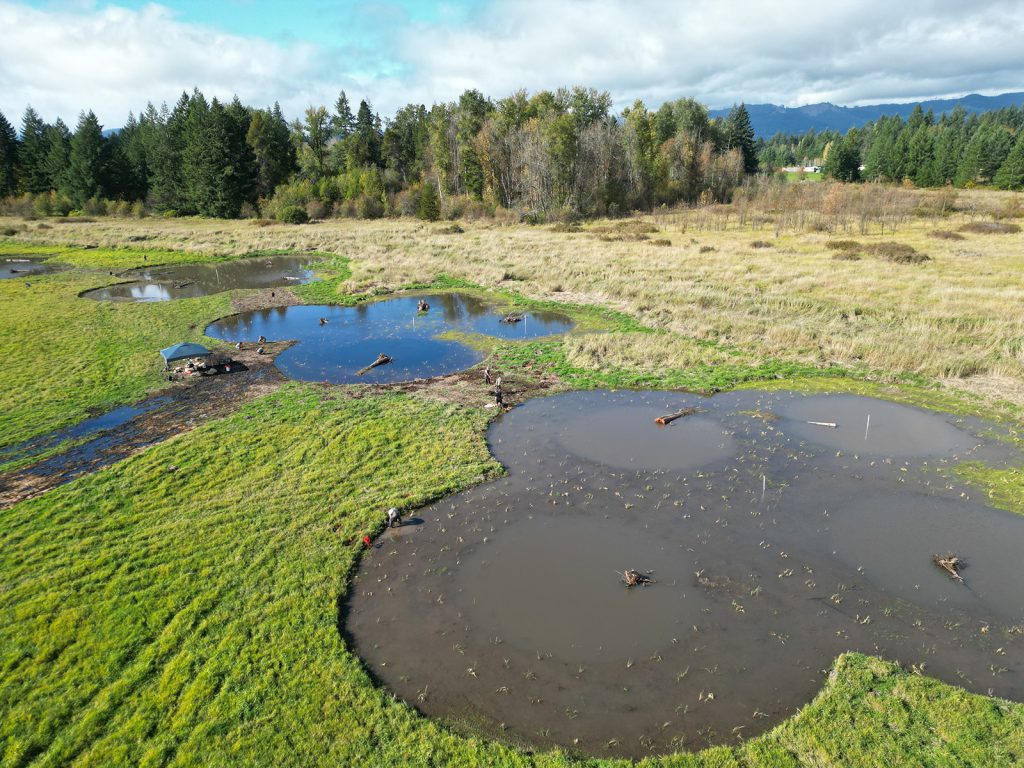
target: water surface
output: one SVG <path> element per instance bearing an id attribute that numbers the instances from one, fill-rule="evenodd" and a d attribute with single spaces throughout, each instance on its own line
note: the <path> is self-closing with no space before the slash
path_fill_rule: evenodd
<path id="1" fill-rule="evenodd" d="M 37 275 L 52 273 L 66 269 L 66 265 L 45 261 L 40 258 L 26 256 L 12 255 L 0 259 L 0 279 L 26 278 Z"/>
<path id="2" fill-rule="evenodd" d="M 555 313 L 531 312 L 523 314 L 521 323 L 501 323 L 504 314 L 480 299 L 459 293 L 413 295 L 361 304 L 352 307 L 299 305 L 241 313 L 227 317 L 207 326 L 206 335 L 222 340 L 255 342 L 261 335 L 272 341 L 295 340 L 299 342 L 277 356 L 277 367 L 292 379 L 338 383 L 391 383 L 458 372 L 481 361 L 485 355 L 466 344 L 437 336 L 449 331 L 483 334 L 506 339 L 529 339 L 569 330 L 573 324 L 567 317 Z M 376 359 L 379 354 L 389 355 L 394 362 L 375 368 L 360 377 L 357 372 Z M 417 312 L 417 304 L 422 297 L 431 307 L 426 313 Z"/>
<path id="3" fill-rule="evenodd" d="M 236 289 L 269 288 L 309 283 L 314 279 L 312 271 L 318 257 L 298 254 L 259 257 L 209 264 L 189 264 L 148 268 L 122 273 L 122 277 L 131 278 L 132 282 L 121 283 L 85 292 L 84 297 L 97 300 L 136 302 L 152 302 L 204 296 Z"/>
<path id="4" fill-rule="evenodd" d="M 981 439 L 984 424 L 868 398 L 753 392 L 726 393 L 709 399 L 664 392 L 588 392 L 533 400 L 501 417 L 487 433 L 492 454 L 508 468 L 508 475 L 417 511 L 421 523 L 388 531 L 363 558 L 342 616 L 344 631 L 375 677 L 421 712 L 539 747 L 559 745 L 594 755 L 642 756 L 751 738 L 794 713 L 819 691 L 836 656 L 851 649 L 924 666 L 928 674 L 978 692 L 1024 700 L 1024 578 L 1017 561 L 1024 542 L 1024 519 L 987 506 L 949 472 L 958 460 L 1022 461 L 1010 448 Z M 871 411 L 879 436 L 864 446 L 839 447 L 805 429 L 808 416 L 841 420 Z M 954 582 L 930 561 L 933 553 L 955 551 L 967 560 L 964 585 Z M 627 589 L 619 579 L 624 568 L 650 572 L 656 584 Z M 702 409 L 668 428 L 655 426 L 653 418 L 686 406 Z"/>

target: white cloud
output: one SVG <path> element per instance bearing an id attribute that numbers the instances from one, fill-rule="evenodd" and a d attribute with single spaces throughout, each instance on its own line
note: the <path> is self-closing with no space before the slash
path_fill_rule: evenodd
<path id="1" fill-rule="evenodd" d="M 474 87 L 495 97 L 523 87 L 534 90 L 578 83 L 610 91 L 619 109 L 639 97 L 653 105 L 678 96 L 693 96 L 715 107 L 739 101 L 797 104 L 826 100 L 848 104 L 1024 89 L 1024 4 L 1016 0 L 906 0 L 838 0 L 829 4 L 807 0 L 651 2 L 636 0 L 496 0 L 452 26 L 408 22 L 402 14 L 385 15 L 389 24 L 380 33 L 385 50 L 379 63 L 349 48 L 332 50 L 305 43 L 239 37 L 185 22 L 165 8 L 154 4 L 137 11 L 88 3 L 48 11 L 0 0 L 0 109 L 14 121 L 29 101 L 50 121 L 59 114 L 72 122 L 81 108 L 93 108 L 106 125 L 120 125 L 130 109 L 138 110 L 148 99 L 173 101 L 181 91 L 197 86 L 209 96 L 229 98 L 236 93 L 247 103 L 264 104 L 278 100 L 291 117 L 310 103 L 331 103 L 341 87 L 355 100 L 367 95 L 384 115 L 405 103 L 455 99 L 463 89 Z"/>

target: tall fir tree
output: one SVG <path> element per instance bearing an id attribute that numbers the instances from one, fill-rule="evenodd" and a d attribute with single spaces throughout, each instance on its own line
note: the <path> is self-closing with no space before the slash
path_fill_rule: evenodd
<path id="1" fill-rule="evenodd" d="M 54 124 L 47 129 L 48 154 L 46 160 L 46 171 L 52 188 L 66 194 L 67 190 L 67 176 L 70 160 L 71 131 L 59 117 Z"/>
<path id="2" fill-rule="evenodd" d="M 269 198 L 277 186 L 285 181 L 296 168 L 295 150 L 290 140 L 288 126 L 281 112 L 279 105 L 275 104 L 273 110 L 257 110 L 253 112 L 246 135 L 246 141 L 253 155 L 255 166 L 255 193 L 257 198 Z"/>
<path id="3" fill-rule="evenodd" d="M 1000 167 L 994 178 L 994 185 L 1000 189 L 1015 190 L 1024 189 L 1024 130 L 1019 130 L 1015 145 Z"/>
<path id="4" fill-rule="evenodd" d="M 16 173 L 17 167 L 18 143 L 16 131 L 4 115 L 0 111 L 0 199 L 15 194 L 17 187 Z"/>
<path id="5" fill-rule="evenodd" d="M 354 129 L 346 141 L 348 167 L 350 171 L 355 170 L 367 165 L 380 165 L 380 136 L 377 130 L 375 118 L 368 101 L 362 100 L 358 110 Z"/>
<path id="6" fill-rule="evenodd" d="M 22 191 L 35 194 L 47 192 L 52 188 L 46 170 L 46 161 L 48 150 L 46 139 L 46 124 L 34 109 L 28 105 L 23 116 L 19 152 L 19 165 Z"/>
<path id="7" fill-rule="evenodd" d="M 725 121 L 725 135 L 726 149 L 737 148 L 742 152 L 745 172 L 749 174 L 757 172 L 758 164 L 755 141 L 755 135 L 749 113 L 744 104 L 732 108 Z"/>
<path id="8" fill-rule="evenodd" d="M 338 140 L 343 141 L 351 134 L 354 129 L 356 120 L 352 112 L 346 92 L 341 90 L 335 104 L 334 113 L 331 118 L 332 127 Z"/>
<path id="9" fill-rule="evenodd" d="M 81 114 L 75 132 L 70 141 L 69 159 L 66 179 L 67 193 L 74 204 L 80 208 L 89 199 L 98 196 L 102 193 L 101 185 L 106 157 L 106 141 L 102 133 L 102 128 L 92 110 Z"/>

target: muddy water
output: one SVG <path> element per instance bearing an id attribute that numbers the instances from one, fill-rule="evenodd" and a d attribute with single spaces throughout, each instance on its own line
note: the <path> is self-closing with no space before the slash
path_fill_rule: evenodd
<path id="1" fill-rule="evenodd" d="M 489 432 L 490 447 L 509 475 L 418 511 L 417 523 L 389 531 L 364 558 L 342 615 L 344 631 L 375 677 L 419 710 L 465 727 L 536 747 L 558 744 L 585 754 L 635 757 L 750 738 L 778 723 L 816 695 L 835 656 L 852 649 L 924 666 L 927 673 L 974 690 L 1024 700 L 1024 582 L 1015 555 L 1024 543 L 1024 519 L 987 507 L 947 472 L 961 458 L 1020 462 L 1010 449 L 978 438 L 984 425 L 867 398 L 747 392 L 706 399 L 667 393 L 573 393 L 530 402 L 504 416 Z M 805 431 L 807 415 L 855 413 L 867 408 L 894 440 L 853 452 L 813 438 L 842 433 Z M 701 407 L 692 436 L 707 447 L 704 464 L 686 440 L 686 419 L 659 430 L 652 419 L 687 406 Z M 931 562 L 931 553 L 949 549 L 966 558 L 965 585 L 955 584 Z M 627 567 L 649 572 L 656 584 L 627 590 L 617 574 Z M 652 440 L 661 446 L 662 456 L 648 452 Z"/>
<path id="2" fill-rule="evenodd" d="M 288 377 L 306 381 L 326 381 L 334 383 L 391 383 L 452 373 L 472 366 L 484 358 L 481 353 L 459 342 L 436 338 L 446 331 L 479 333 L 502 338 L 526 339 L 568 331 L 573 323 L 561 314 L 528 312 L 521 323 L 509 324 L 500 322 L 503 315 L 481 300 L 461 294 L 426 294 L 366 303 L 351 307 L 325 306 L 292 306 L 237 314 L 217 321 L 206 329 L 207 336 L 230 341 L 255 341 L 261 335 L 271 340 L 299 340 L 296 344 L 277 357 L 277 365 Z M 389 355 L 393 363 L 375 368 L 361 377 L 356 373 L 382 353 Z M 431 307 L 427 313 L 417 313 L 417 302 L 423 297 Z"/>
<path id="3" fill-rule="evenodd" d="M 0 279 L 12 279 L 19 278 L 24 279 L 36 275 L 47 274 L 59 271 L 67 267 L 63 265 L 44 261 L 43 260 L 26 256 L 19 256 L 15 255 L 0 259 Z"/>
<path id="4" fill-rule="evenodd" d="M 131 271 L 121 276 L 134 280 L 82 293 L 83 297 L 98 300 L 135 302 L 152 302 L 197 297 L 237 289 L 280 287 L 308 283 L 313 280 L 314 259 L 307 255 L 279 255 L 238 260 L 215 264 L 189 264 Z"/>
<path id="5" fill-rule="evenodd" d="M 121 407 L 85 420 L 75 425 L 50 432 L 27 441 L 0 449 L 0 462 L 18 461 L 31 458 L 57 447 L 62 443 L 78 440 L 106 431 L 114 429 L 145 413 L 165 405 L 170 399 L 165 396 L 155 396 L 135 405 Z"/>

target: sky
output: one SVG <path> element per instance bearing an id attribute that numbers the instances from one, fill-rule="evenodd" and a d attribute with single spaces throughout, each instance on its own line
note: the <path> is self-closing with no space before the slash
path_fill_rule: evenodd
<path id="1" fill-rule="evenodd" d="M 296 117 L 309 105 L 332 105 L 343 89 L 354 106 L 364 98 L 384 117 L 408 103 L 451 101 L 471 87 L 497 99 L 521 88 L 531 91 L 583 84 L 610 93 L 618 111 L 640 98 L 650 107 L 687 95 L 714 107 L 769 102 L 795 106 L 823 101 L 851 105 L 1024 90 L 1024 0 L 675 0 L 370 0 L 266 2 L 262 0 L 0 0 L 0 110 L 16 125 L 29 103 L 49 122 L 60 116 L 72 126 L 83 109 L 92 109 L 106 127 L 117 127 L 149 101 L 171 103 L 195 86 L 209 96 L 261 106 L 279 102 L 288 117 Z"/>

